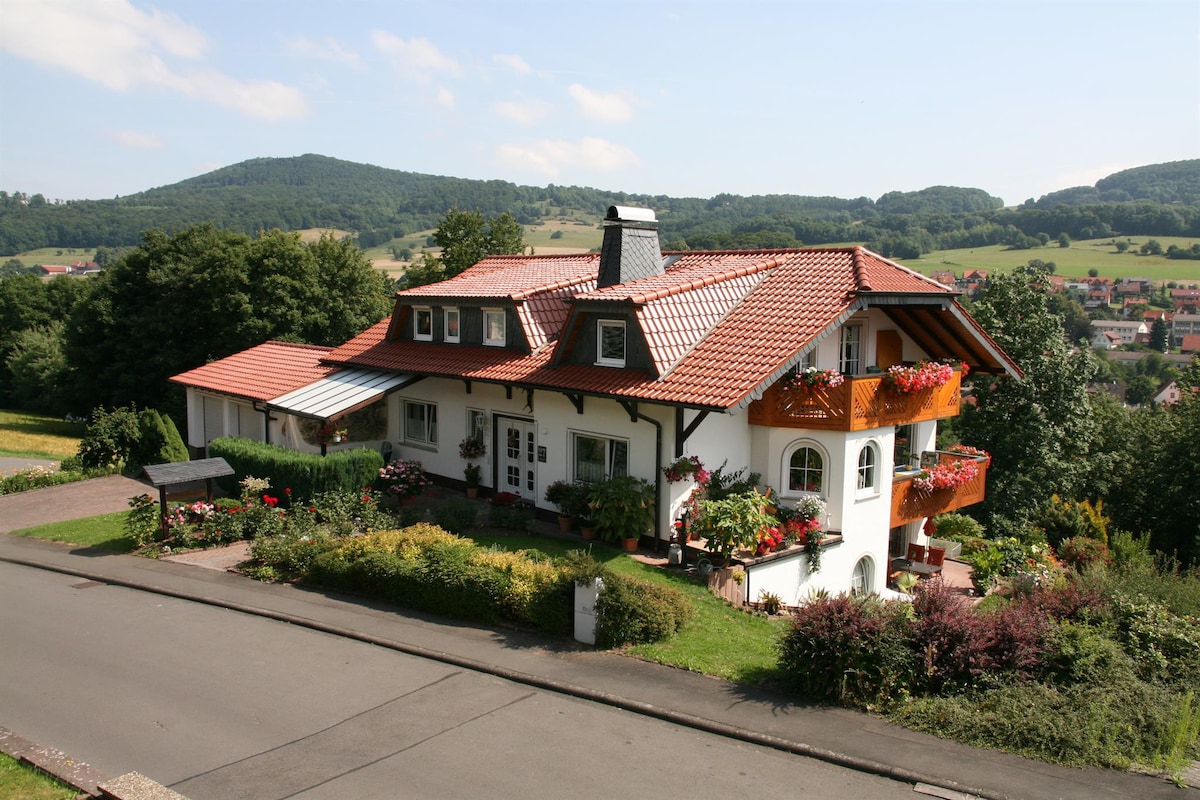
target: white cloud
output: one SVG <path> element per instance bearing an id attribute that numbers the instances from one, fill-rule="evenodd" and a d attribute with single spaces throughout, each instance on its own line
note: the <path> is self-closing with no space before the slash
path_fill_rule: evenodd
<path id="1" fill-rule="evenodd" d="M 519 74 L 524 75 L 532 74 L 532 68 L 521 56 L 513 54 L 498 54 L 493 56 L 492 60 L 494 64 L 510 69 Z"/>
<path id="2" fill-rule="evenodd" d="M 576 142 L 557 140 L 543 140 L 527 145 L 506 144 L 496 147 L 496 154 L 502 163 L 514 167 L 533 170 L 555 178 L 565 169 L 584 169 L 602 172 L 611 172 L 638 165 L 640 161 L 633 150 L 599 138 L 588 137 Z"/>
<path id="3" fill-rule="evenodd" d="M 371 35 L 372 42 L 376 48 L 402 76 L 412 78 L 422 85 L 429 85 L 437 74 L 459 75 L 461 71 L 459 64 L 452 58 L 441 52 L 434 44 L 423 38 L 402 39 L 387 31 L 375 30 Z"/>
<path id="4" fill-rule="evenodd" d="M 438 87 L 435 93 L 434 103 L 447 108 L 453 108 L 455 104 L 455 96 L 450 90 L 444 87 Z"/>
<path id="5" fill-rule="evenodd" d="M 361 69 L 365 66 L 358 52 L 346 49 L 330 36 L 319 42 L 313 41 L 302 35 L 288 40 L 286 44 L 289 51 L 301 57 L 315 59 L 348 65 L 356 69 Z"/>
<path id="6" fill-rule="evenodd" d="M 106 133 L 106 137 L 113 142 L 124 147 L 136 149 L 156 149 L 164 147 L 163 141 L 158 135 L 127 130 Z"/>
<path id="7" fill-rule="evenodd" d="M 572 84 L 567 91 L 576 102 L 582 114 L 587 118 L 603 122 L 620 123 L 630 122 L 633 115 L 633 104 L 629 95 L 619 92 L 596 92 L 580 84 Z"/>
<path id="8" fill-rule="evenodd" d="M 511 101 L 501 101 L 493 104 L 493 110 L 499 115 L 512 121 L 525 125 L 535 124 L 547 117 L 550 111 L 550 106 L 546 103 L 536 100 L 523 101 L 525 102 Z"/>
<path id="9" fill-rule="evenodd" d="M 146 13 L 125 0 L 18 0 L 5 4 L 5 24 L 0 27 L 0 48 L 18 57 L 50 67 L 63 69 L 115 91 L 130 91 L 145 87 L 168 90 L 234 109 L 246 115 L 270 120 L 305 116 L 309 110 L 300 90 L 275 81 L 240 81 L 212 69 L 184 71 L 173 65 L 176 60 L 201 61 L 209 43 L 203 32 L 172 15 L 154 9 Z"/>

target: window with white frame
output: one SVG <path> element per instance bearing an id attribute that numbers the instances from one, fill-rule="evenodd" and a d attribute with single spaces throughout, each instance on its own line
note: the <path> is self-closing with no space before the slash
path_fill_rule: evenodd
<path id="1" fill-rule="evenodd" d="M 429 307 L 418 306 L 413 308 L 413 319 L 414 323 L 413 334 L 413 338 L 416 340 L 431 341 L 433 337 L 433 318 L 432 309 Z"/>
<path id="2" fill-rule="evenodd" d="M 786 467 L 785 484 L 790 492 L 804 492 L 820 494 L 823 490 L 824 470 L 824 458 L 821 452 L 813 446 L 803 444 L 792 448 L 786 459 Z"/>
<path id="3" fill-rule="evenodd" d="M 860 374 L 862 366 L 862 336 L 863 330 L 862 325 L 844 325 L 841 331 L 839 365 L 839 369 L 843 374 L 852 376 Z"/>
<path id="4" fill-rule="evenodd" d="M 874 491 L 877 487 L 878 456 L 876 446 L 872 443 L 868 443 L 862 447 L 859 453 L 857 471 L 857 489 L 861 492 Z"/>
<path id="5" fill-rule="evenodd" d="M 477 439 L 481 441 L 485 441 L 486 429 L 486 416 L 484 411 L 473 409 L 467 409 L 467 429 L 466 427 L 467 438 Z"/>
<path id="6" fill-rule="evenodd" d="M 629 448 L 627 440 L 603 437 L 581 433 L 573 433 L 571 438 L 574 473 L 574 480 L 585 482 L 597 482 L 608 478 L 627 475 Z"/>
<path id="7" fill-rule="evenodd" d="M 873 560 L 868 556 L 863 556 L 855 565 L 852 572 L 850 587 L 851 596 L 863 596 L 872 592 L 874 579 L 873 572 Z"/>
<path id="8" fill-rule="evenodd" d="M 624 367 L 626 359 L 626 322 L 621 320 L 598 320 L 597 325 L 598 352 L 597 365 Z"/>
<path id="9" fill-rule="evenodd" d="M 815 350 L 809 350 L 802 356 L 796 365 L 795 368 L 797 372 L 803 371 L 815 367 Z"/>
<path id="10" fill-rule="evenodd" d="M 506 342 L 506 321 L 505 310 L 501 308 L 484 308 L 483 312 L 484 316 L 484 335 L 483 344 L 493 346 L 504 346 Z"/>
<path id="11" fill-rule="evenodd" d="M 894 446 L 894 467 L 898 470 L 904 469 L 914 462 L 913 448 L 915 443 L 916 429 L 915 424 L 910 423 L 896 426 Z"/>
<path id="12" fill-rule="evenodd" d="M 443 337 L 445 342 L 452 342 L 456 343 L 460 341 L 460 313 L 458 308 L 454 307 L 446 307 L 443 312 L 444 328 Z"/>
<path id="13" fill-rule="evenodd" d="M 437 408 L 436 404 L 417 401 L 404 400 L 403 404 L 404 424 L 404 436 L 406 443 L 433 447 L 438 444 Z"/>

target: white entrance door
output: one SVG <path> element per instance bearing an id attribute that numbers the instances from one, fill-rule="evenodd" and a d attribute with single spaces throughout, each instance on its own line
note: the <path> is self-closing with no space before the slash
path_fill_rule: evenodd
<path id="1" fill-rule="evenodd" d="M 499 470 L 500 474 L 499 489 L 517 494 L 531 502 L 536 502 L 536 426 L 532 421 L 502 418 L 500 422 L 500 447 Z"/>

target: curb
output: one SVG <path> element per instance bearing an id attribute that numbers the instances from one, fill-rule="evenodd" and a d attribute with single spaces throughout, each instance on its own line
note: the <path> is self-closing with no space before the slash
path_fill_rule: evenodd
<path id="1" fill-rule="evenodd" d="M 926 785 L 980 800 L 1022 800 L 1018 796 L 993 792 L 889 764 L 828 750 L 646 703 L 585 687 L 506 668 L 445 652 L 408 644 L 295 615 L 156 585 L 106 576 L 98 573 L 55 565 L 28 559 L 0 556 L 0 561 L 27 567 L 69 575 L 110 585 L 152 593 L 269 619 L 498 677 L 516 683 L 594 702 L 701 731 L 731 738 L 905 783 Z"/>

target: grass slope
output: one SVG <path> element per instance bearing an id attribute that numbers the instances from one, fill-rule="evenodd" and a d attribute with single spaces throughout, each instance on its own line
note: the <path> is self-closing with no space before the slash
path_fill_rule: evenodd
<path id="1" fill-rule="evenodd" d="M 76 454 L 85 427 L 84 423 L 70 422 L 54 417 L 25 412 L 0 410 L 0 456 L 59 460 Z"/>

